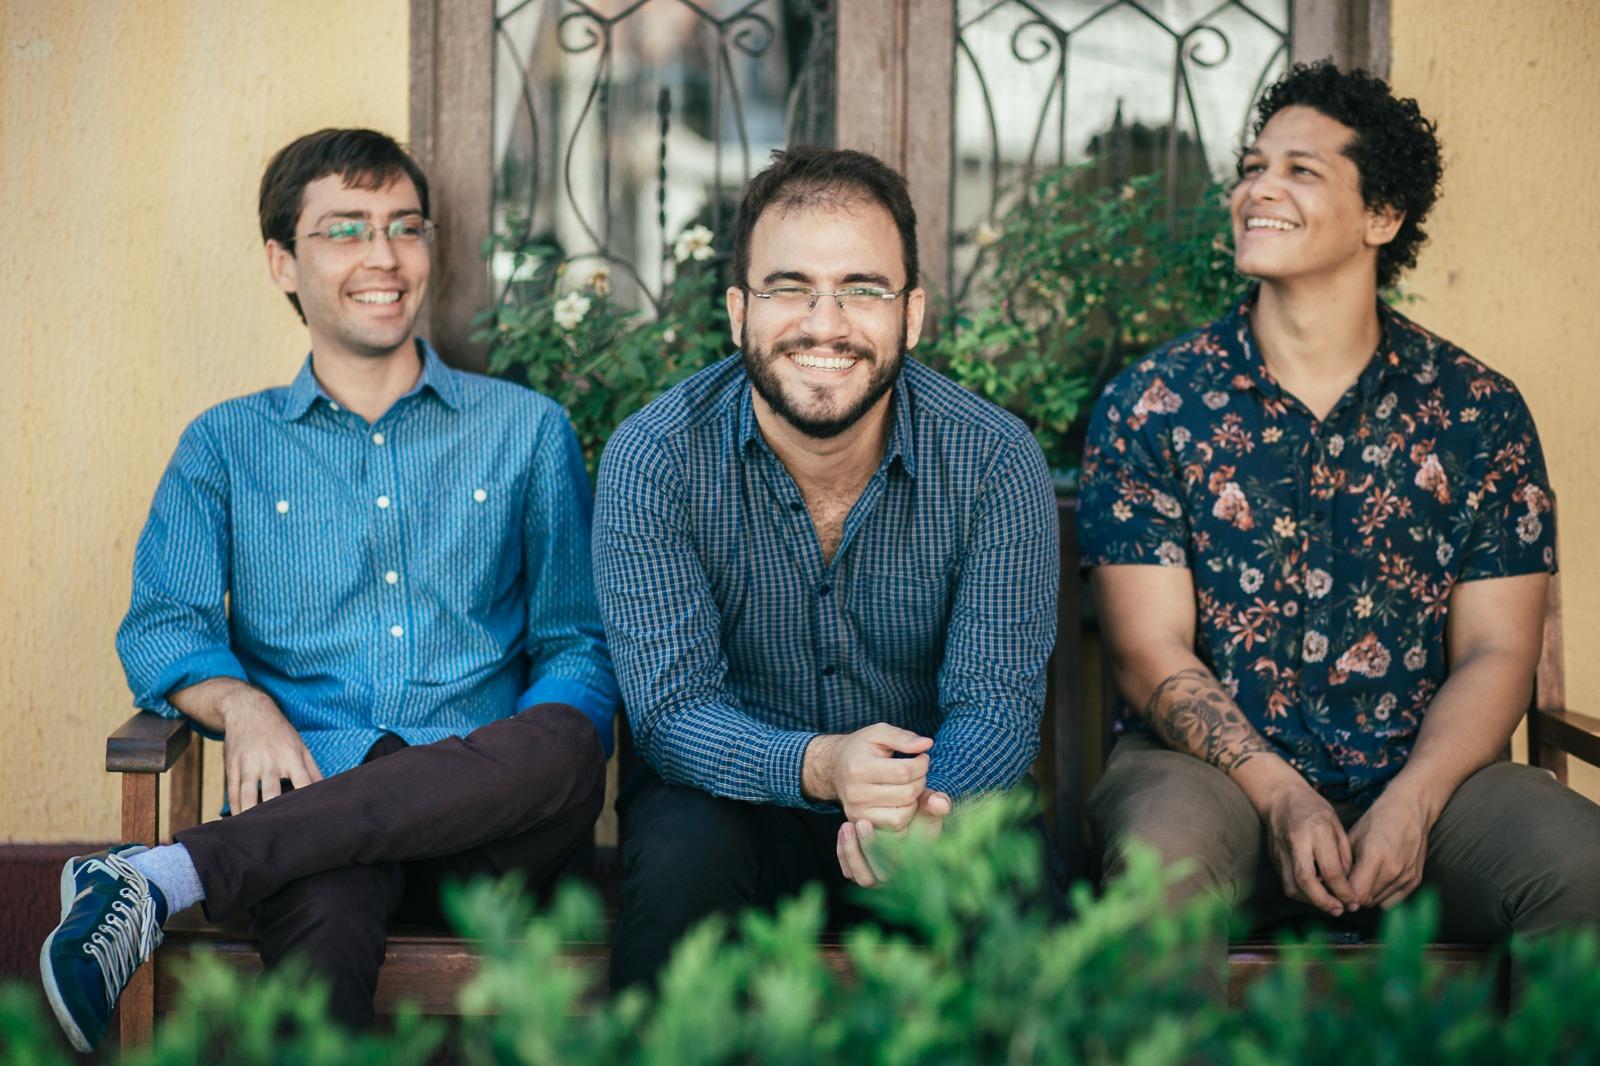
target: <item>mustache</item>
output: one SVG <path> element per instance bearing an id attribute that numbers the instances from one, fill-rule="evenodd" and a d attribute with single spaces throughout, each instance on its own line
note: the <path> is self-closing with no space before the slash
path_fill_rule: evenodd
<path id="1" fill-rule="evenodd" d="M 826 349 L 842 354 L 848 354 L 860 359 L 875 361 L 875 353 L 866 346 L 847 342 L 824 344 L 809 334 L 802 334 L 775 341 L 770 350 L 770 356 L 777 357 L 793 351 L 809 349 Z"/>

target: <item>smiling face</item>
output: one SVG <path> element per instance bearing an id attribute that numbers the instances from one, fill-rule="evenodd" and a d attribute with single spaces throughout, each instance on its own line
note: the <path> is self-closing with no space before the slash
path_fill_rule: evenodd
<path id="1" fill-rule="evenodd" d="M 888 393 L 898 376 L 904 352 L 917 343 L 926 294 L 917 288 L 895 300 L 843 313 L 834 297 L 823 295 L 809 312 L 750 296 L 737 286 L 726 291 L 731 330 L 741 350 L 759 402 L 804 434 L 817 439 L 836 437 L 870 415 L 882 418 L 888 407 Z M 825 293 L 858 286 L 898 290 L 906 284 L 899 235 L 890 212 L 876 202 L 846 195 L 840 198 L 808 199 L 799 206 L 776 202 L 762 213 L 751 232 L 748 286 L 755 292 L 782 286 L 801 286 Z"/>
<path id="2" fill-rule="evenodd" d="M 319 237 L 297 239 L 291 248 L 276 241 L 267 241 L 269 268 L 282 291 L 297 294 L 311 336 L 313 352 L 319 355 L 382 358 L 411 347 L 415 323 L 426 289 L 430 268 L 429 247 L 421 242 L 390 242 L 382 232 L 392 220 L 408 215 L 421 216 L 420 200 L 411 180 L 403 176 L 376 190 L 350 187 L 340 175 L 327 175 L 305 185 L 296 236 L 321 231 L 342 219 L 370 221 L 380 231 L 374 240 L 338 244 Z"/>
<path id="3" fill-rule="evenodd" d="M 1311 108 L 1291 105 L 1273 115 L 1241 158 L 1240 179 L 1230 198 L 1236 269 L 1270 283 L 1358 273 L 1376 280 L 1377 250 L 1393 238 L 1403 217 L 1391 209 L 1370 210 L 1363 201 L 1359 169 L 1344 152 L 1354 134 L 1351 128 Z"/>

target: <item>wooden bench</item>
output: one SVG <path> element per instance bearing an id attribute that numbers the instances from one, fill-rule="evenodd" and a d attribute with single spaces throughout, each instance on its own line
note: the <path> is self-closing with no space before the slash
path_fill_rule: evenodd
<path id="1" fill-rule="evenodd" d="M 1058 508 L 1062 553 L 1057 642 L 1049 665 L 1041 754 L 1034 770 L 1045 798 L 1047 824 L 1072 880 L 1089 876 L 1093 868 L 1082 811 L 1110 741 L 1106 673 L 1100 668 L 1093 623 L 1086 618 L 1085 587 L 1079 575 L 1074 500 L 1062 499 Z M 185 722 L 140 711 L 107 739 L 107 770 L 122 775 L 122 840 L 153 843 L 201 820 L 202 747 Z M 244 921 L 213 927 L 194 909 L 170 922 L 165 944 L 135 976 L 121 999 L 121 1035 L 124 1046 L 147 1042 L 156 1012 L 172 1009 L 177 991 L 170 964 L 204 944 L 242 972 L 259 972 L 261 964 Z M 392 1013 L 401 1001 L 411 1001 L 430 1013 L 454 1013 L 457 990 L 478 968 L 470 943 L 435 929 L 392 929 L 376 996 L 379 1014 Z M 1551 581 L 1534 704 L 1529 713 L 1529 759 L 1566 782 L 1568 755 L 1600 767 L 1600 719 L 1566 709 L 1563 687 L 1559 576 Z M 1271 942 L 1233 944 L 1230 953 L 1232 995 L 1274 964 L 1278 952 Z M 574 943 L 567 954 L 573 963 L 593 971 L 599 989 L 605 988 L 609 947 L 604 943 Z M 1479 945 L 1437 945 L 1434 957 L 1450 965 L 1480 965 L 1486 950 Z M 615 856 L 609 849 L 598 849 L 597 884 L 615 894 Z M 158 819 L 163 775 L 169 786 L 169 823 L 164 833 Z M 829 964 L 842 969 L 843 961 L 836 944 L 828 946 Z"/>

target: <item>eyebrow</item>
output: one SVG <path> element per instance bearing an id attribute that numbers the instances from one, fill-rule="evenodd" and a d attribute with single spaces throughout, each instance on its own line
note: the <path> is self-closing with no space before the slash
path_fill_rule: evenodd
<path id="1" fill-rule="evenodd" d="M 887 289 L 891 287 L 891 283 L 887 277 L 881 274 L 872 272 L 851 272 L 842 278 L 840 284 L 845 286 L 864 284 L 879 285 Z M 762 280 L 763 286 L 770 286 L 776 282 L 787 281 L 808 285 L 814 284 L 812 277 L 802 271 L 790 270 L 781 270 L 769 273 Z"/>
<path id="2" fill-rule="evenodd" d="M 1290 149 L 1283 153 L 1287 158 L 1308 159 L 1322 163 L 1328 162 L 1324 156 L 1314 151 L 1303 149 Z M 1265 156 L 1265 152 L 1257 146 L 1252 145 L 1245 148 L 1240 155 L 1241 160 L 1254 156 Z"/>
<path id="3" fill-rule="evenodd" d="M 370 212 L 355 210 L 328 211 L 318 218 L 316 225 L 322 225 L 330 220 L 339 219 L 366 220 L 370 219 Z M 398 209 L 390 213 L 387 221 L 393 221 L 398 218 L 414 215 L 423 215 L 420 207 Z"/>

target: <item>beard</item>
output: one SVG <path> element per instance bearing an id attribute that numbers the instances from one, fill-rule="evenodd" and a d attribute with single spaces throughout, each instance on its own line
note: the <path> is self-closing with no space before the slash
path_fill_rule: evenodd
<path id="1" fill-rule="evenodd" d="M 790 352 L 822 347 L 811 335 L 801 334 L 776 341 L 768 351 L 753 347 L 749 335 L 747 318 L 741 329 L 740 345 L 746 370 L 756 392 L 772 410 L 804 435 L 820 441 L 836 437 L 857 423 L 893 386 L 900 375 L 906 353 L 907 323 L 902 313 L 894 354 L 887 358 L 865 345 L 835 344 L 830 349 L 869 363 L 870 373 L 865 390 L 849 407 L 840 408 L 826 390 L 814 387 L 807 390 L 818 403 L 810 412 L 800 410 L 784 392 L 775 364 Z"/>

